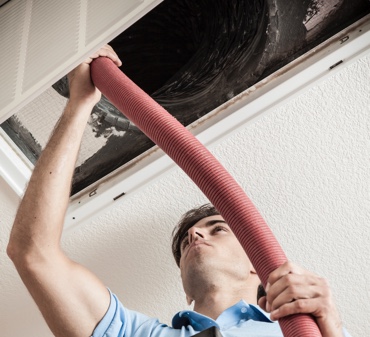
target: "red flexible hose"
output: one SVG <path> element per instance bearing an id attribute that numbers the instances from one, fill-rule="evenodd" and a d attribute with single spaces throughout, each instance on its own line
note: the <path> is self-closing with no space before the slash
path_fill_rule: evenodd
<path id="1" fill-rule="evenodd" d="M 285 254 L 266 223 L 245 193 L 231 176 L 205 147 L 184 127 L 171 115 L 122 73 L 112 61 L 104 57 L 100 57 L 91 63 L 91 75 L 94 83 L 105 96 L 128 118 L 171 157 L 198 186 L 210 201 L 218 210 L 235 234 L 246 252 L 263 284 L 266 285 L 269 274 L 287 260 Z M 278 320 L 285 337 L 319 337 L 321 334 L 312 316 L 299 314 Z"/>

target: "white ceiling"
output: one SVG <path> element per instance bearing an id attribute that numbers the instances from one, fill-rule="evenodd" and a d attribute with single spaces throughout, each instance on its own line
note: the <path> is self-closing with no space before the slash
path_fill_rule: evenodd
<path id="1" fill-rule="evenodd" d="M 370 215 L 370 56 L 369 54 L 296 97 L 233 134 L 211 149 L 244 188 L 268 222 L 287 254 L 289 258 L 328 278 L 346 326 L 353 337 L 370 336 L 368 317 L 370 310 L 370 268 L 368 263 L 370 234 L 368 227 Z M 132 195 L 118 199 L 115 205 L 98 216 L 94 216 L 82 225 L 68 231 L 63 238 L 63 245 L 68 255 L 95 272 L 126 306 L 157 317 L 168 323 L 175 312 L 186 307 L 177 268 L 170 255 L 169 241 L 173 226 L 181 214 L 192 206 L 205 202 L 205 198 L 180 170 L 175 169 Z M 12 337 L 24 336 L 47 337 L 51 336 L 5 253 L 6 245 L 18 202 L 18 196 L 0 178 L 0 218 L 2 228 L 0 236 L 0 264 L 1 268 L 0 289 L 0 323 L 2 335 Z"/>

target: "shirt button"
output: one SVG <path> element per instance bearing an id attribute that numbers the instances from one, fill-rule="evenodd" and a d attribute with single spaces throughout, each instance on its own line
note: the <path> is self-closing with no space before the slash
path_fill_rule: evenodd
<path id="1" fill-rule="evenodd" d="M 246 313 L 248 310 L 246 307 L 242 307 L 241 310 L 242 313 Z"/>

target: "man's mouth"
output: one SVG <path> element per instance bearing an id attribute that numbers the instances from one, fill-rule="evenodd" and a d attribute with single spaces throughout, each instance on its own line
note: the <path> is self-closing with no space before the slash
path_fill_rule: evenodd
<path id="1" fill-rule="evenodd" d="M 211 246 L 204 240 L 196 240 L 192 242 L 189 246 L 187 250 L 186 256 L 188 254 L 191 249 L 197 246 L 204 245 Z"/>

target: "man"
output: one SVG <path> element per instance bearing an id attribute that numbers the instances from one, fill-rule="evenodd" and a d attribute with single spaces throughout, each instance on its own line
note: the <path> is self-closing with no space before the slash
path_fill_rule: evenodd
<path id="1" fill-rule="evenodd" d="M 185 292 L 189 303 L 194 302 L 194 312 L 182 312 L 175 316 L 173 328 L 161 324 L 156 320 L 126 309 L 96 276 L 82 266 L 70 260 L 59 247 L 65 213 L 67 208 L 73 171 L 85 126 L 93 106 L 99 101 L 101 94 L 93 85 L 90 76 L 90 64 L 93 59 L 100 56 L 109 57 L 118 67 L 122 63 L 110 46 L 105 46 L 69 74 L 70 98 L 61 118 L 37 163 L 15 219 L 8 247 L 8 254 L 13 261 L 22 279 L 38 306 L 51 330 L 55 336 L 110 336 L 190 336 L 210 326 L 219 326 L 224 336 L 255 335 L 281 336 L 279 325 L 271 322 L 265 312 L 256 305 L 256 291 L 260 282 L 251 264 L 235 236 L 219 214 L 211 207 L 206 206 L 186 214 L 174 238 L 175 256 L 180 268 Z M 316 319 L 324 337 L 344 336 L 338 313 L 333 303 L 329 288 L 325 280 L 290 263 L 286 263 L 271 274 L 268 279 L 267 294 L 259 300 L 260 307 L 271 313 L 272 320 L 298 312 L 311 313 Z"/>

